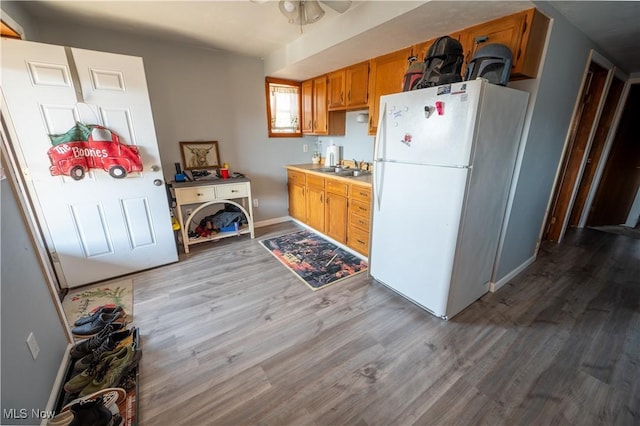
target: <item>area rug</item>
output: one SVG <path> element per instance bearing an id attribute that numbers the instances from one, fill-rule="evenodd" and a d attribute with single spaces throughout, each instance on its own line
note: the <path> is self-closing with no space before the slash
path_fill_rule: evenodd
<path id="1" fill-rule="evenodd" d="M 74 322 L 81 317 L 89 314 L 97 308 L 104 305 L 121 305 L 127 315 L 127 321 L 130 322 L 133 317 L 133 284 L 131 279 L 125 279 L 116 281 L 86 286 L 71 290 L 65 297 L 62 304 L 69 326 L 73 327 Z"/>
<path id="2" fill-rule="evenodd" d="M 312 232 L 305 230 L 259 241 L 266 249 L 299 278 L 315 291 L 350 277 L 367 270 L 367 263 L 356 256 L 342 249 Z"/>

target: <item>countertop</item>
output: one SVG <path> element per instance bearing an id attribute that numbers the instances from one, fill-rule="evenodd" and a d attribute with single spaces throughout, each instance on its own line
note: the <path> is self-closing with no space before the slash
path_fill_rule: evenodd
<path id="1" fill-rule="evenodd" d="M 364 186 L 372 186 L 372 174 L 368 174 L 361 176 L 356 177 L 350 176 L 342 176 L 337 174 L 325 172 L 315 171 L 318 169 L 323 169 L 325 166 L 321 164 L 298 164 L 294 165 L 287 165 L 286 168 L 303 172 L 309 172 L 319 176 L 326 177 Z"/>

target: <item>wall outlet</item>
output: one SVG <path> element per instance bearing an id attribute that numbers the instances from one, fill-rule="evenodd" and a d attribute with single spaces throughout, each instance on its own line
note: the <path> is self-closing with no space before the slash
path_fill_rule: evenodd
<path id="1" fill-rule="evenodd" d="M 38 344 L 32 331 L 30 333 L 26 340 L 27 345 L 29 349 L 34 360 L 36 360 L 37 357 L 40 351 L 39 345 Z"/>
<path id="2" fill-rule="evenodd" d="M 256 198 L 254 198 L 253 201 L 253 207 L 257 208 L 258 206 L 259 208 L 259 200 Z"/>
<path id="3" fill-rule="evenodd" d="M 308 152 L 308 144 L 303 144 L 303 152 L 306 152 L 304 153 Z"/>

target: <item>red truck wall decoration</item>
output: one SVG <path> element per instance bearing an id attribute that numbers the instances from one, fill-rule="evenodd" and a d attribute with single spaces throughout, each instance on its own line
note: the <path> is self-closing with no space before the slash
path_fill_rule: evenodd
<path id="1" fill-rule="evenodd" d="M 77 124 L 64 134 L 49 135 L 51 142 L 53 146 L 47 151 L 51 163 L 50 170 L 52 176 L 67 175 L 76 180 L 82 180 L 89 169 L 101 169 L 107 172 L 114 178 L 120 179 L 126 177 L 128 173 L 143 171 L 142 163 L 138 147 L 121 143 L 118 134 L 102 126 L 96 125 L 86 125 L 82 123 Z"/>

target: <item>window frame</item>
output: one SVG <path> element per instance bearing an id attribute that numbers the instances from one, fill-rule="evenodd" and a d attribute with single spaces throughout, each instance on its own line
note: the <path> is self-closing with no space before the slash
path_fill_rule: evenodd
<path id="1" fill-rule="evenodd" d="M 303 137 L 301 126 L 302 116 L 302 95 L 301 82 L 290 80 L 271 77 L 265 77 L 265 91 L 266 99 L 267 117 L 268 137 Z M 271 85 L 288 86 L 298 89 L 298 128 L 296 132 L 274 132 L 272 126 L 272 115 L 270 98 L 271 90 Z"/>

